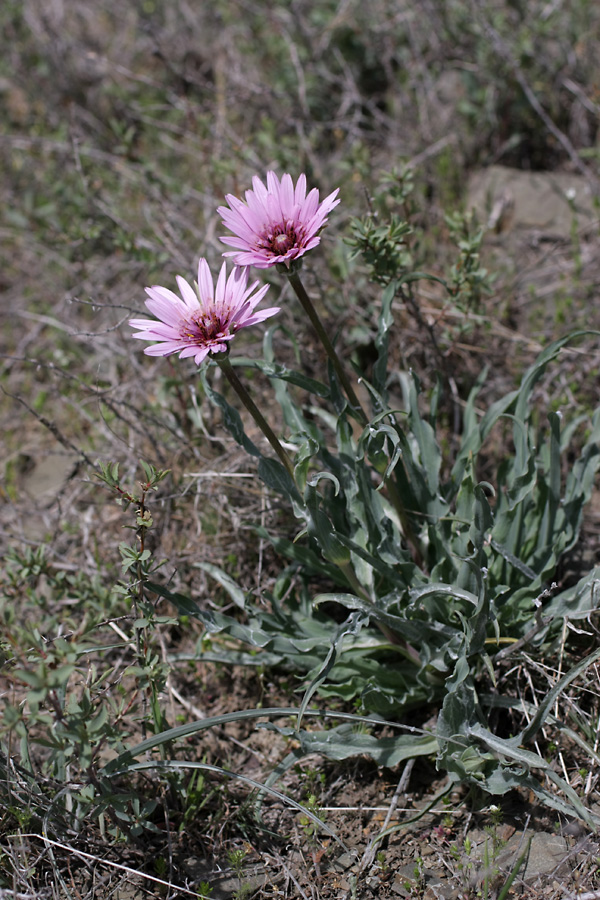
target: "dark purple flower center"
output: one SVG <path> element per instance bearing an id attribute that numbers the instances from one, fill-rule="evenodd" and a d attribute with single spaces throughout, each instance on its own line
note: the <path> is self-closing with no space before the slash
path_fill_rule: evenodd
<path id="1" fill-rule="evenodd" d="M 196 313 L 184 322 L 182 326 L 182 335 L 184 339 L 201 343 L 209 343 L 215 340 L 223 340 L 228 327 L 229 322 L 223 322 L 219 316 L 214 312 L 209 314 L 205 313 Z"/>
<path id="2" fill-rule="evenodd" d="M 297 231 L 293 223 L 290 223 L 286 226 L 280 225 L 273 229 L 267 229 L 259 240 L 257 245 L 257 249 L 264 250 L 275 256 L 283 256 L 295 247 L 300 247 L 302 244 L 302 234 Z"/>
<path id="3" fill-rule="evenodd" d="M 274 249 L 280 252 L 286 252 L 293 245 L 294 241 L 294 237 L 288 233 L 282 234 L 276 236 L 273 240 L 272 244 Z"/>

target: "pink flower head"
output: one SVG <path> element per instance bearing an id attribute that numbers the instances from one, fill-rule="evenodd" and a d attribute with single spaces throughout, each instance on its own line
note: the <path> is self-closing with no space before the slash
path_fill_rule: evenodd
<path id="1" fill-rule="evenodd" d="M 295 189 L 290 174 L 284 174 L 280 182 L 274 172 L 267 172 L 267 188 L 257 176 L 252 179 L 253 189 L 246 191 L 244 202 L 230 194 L 225 196 L 229 207 L 219 207 L 218 211 L 225 226 L 233 232 L 233 236 L 221 237 L 222 242 L 237 249 L 222 254 L 232 258 L 237 265 L 244 266 L 254 265 L 258 268 L 268 268 L 281 262 L 289 268 L 292 262 L 320 243 L 319 233 L 327 221 L 327 216 L 340 201 L 336 197 L 338 193 L 338 188 L 319 204 L 319 192 L 315 187 L 306 196 L 306 175 L 300 174 Z"/>
<path id="2" fill-rule="evenodd" d="M 159 341 L 144 349 L 146 354 L 152 356 L 167 356 L 177 352 L 181 358 L 192 357 L 198 366 L 209 353 L 225 352 L 228 348 L 228 343 L 241 328 L 259 323 L 279 312 L 279 308 L 270 308 L 257 312 L 253 312 L 268 290 L 268 284 L 255 291 L 258 281 L 247 287 L 248 269 L 235 267 L 227 279 L 225 262 L 223 263 L 215 289 L 207 261 L 201 257 L 198 268 L 198 280 L 193 289 L 182 276 L 176 276 L 181 297 L 165 287 L 155 286 L 146 288 L 147 295 L 146 306 L 157 319 L 131 319 L 129 324 L 140 331 L 132 336 L 138 339 Z"/>

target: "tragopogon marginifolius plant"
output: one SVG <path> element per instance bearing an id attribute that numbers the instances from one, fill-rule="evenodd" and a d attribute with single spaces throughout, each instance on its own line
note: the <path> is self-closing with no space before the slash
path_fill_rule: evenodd
<path id="1" fill-rule="evenodd" d="M 237 267 L 226 283 L 223 269 L 215 293 L 206 262 L 201 261 L 195 291 L 179 277 L 181 298 L 164 288 L 150 288 L 148 307 L 160 320 L 132 320 L 142 339 L 162 341 L 145 350 L 152 355 L 194 356 L 207 396 L 222 410 L 224 423 L 241 446 L 258 462 L 258 477 L 288 502 L 291 538 L 270 538 L 286 564 L 267 597 L 269 608 L 255 604 L 219 570 L 205 564 L 244 612 L 237 617 L 203 610 L 191 599 L 152 582 L 145 586 L 202 622 L 213 637 L 222 634 L 253 647 L 263 664 L 285 666 L 304 676 L 305 692 L 292 733 L 300 744 L 278 771 L 305 753 L 319 752 L 337 759 L 364 752 L 388 766 L 415 755 L 437 753 L 437 766 L 456 779 L 497 795 L 525 785 L 547 804 L 593 821 L 575 793 L 539 754 L 526 747 L 545 722 L 559 693 L 600 655 L 597 650 L 560 679 L 521 732 L 508 738 L 489 729 L 490 712 L 497 706 L 522 708 L 518 699 L 482 694 L 481 685 L 494 680 L 494 658 L 522 646 L 540 647 L 552 641 L 556 620 L 585 617 L 597 607 L 600 570 L 594 569 L 571 588 L 558 593 L 552 581 L 559 559 L 575 545 L 600 459 L 600 408 L 590 417 L 580 452 L 565 473 L 562 464 L 578 422 L 564 423 L 561 414 L 549 411 L 546 422 L 536 426 L 531 404 L 533 388 L 573 336 L 559 339 L 544 349 L 523 376 L 520 386 L 481 412 L 479 398 L 485 371 L 463 402 L 458 436 L 444 455 L 439 435 L 442 382 L 425 398 L 418 379 L 409 372 L 391 372 L 387 360 L 397 298 L 416 303 L 411 290 L 417 281 L 429 278 L 444 284 L 452 304 L 457 283 L 411 270 L 410 227 L 394 218 L 391 228 L 353 225 L 354 251 L 367 250 L 367 261 L 382 289 L 375 346 L 377 354 L 369 381 L 346 370 L 301 281 L 300 268 L 338 202 L 335 192 L 321 202 L 315 188 L 306 195 L 306 178 L 277 177 L 268 172 L 266 186 L 257 177 L 243 201 L 229 195 L 219 212 L 232 235 L 223 238 Z M 281 414 L 285 440 L 276 435 L 238 377 L 229 353 L 235 331 L 273 316 L 278 310 L 253 311 L 267 289 L 245 288 L 248 266 L 274 268 L 287 278 L 324 348 L 322 379 L 316 380 L 277 362 L 277 324 L 264 333 L 264 359 L 242 361 L 269 376 Z M 316 694 L 358 704 L 374 720 L 395 720 L 412 708 L 435 705 L 438 723 L 428 731 L 405 727 L 398 738 L 380 738 L 353 730 L 353 718 L 325 731 L 303 730 L 310 700 Z M 249 439 L 237 409 L 212 387 L 211 370 L 218 364 L 275 453 L 275 457 Z M 510 432 L 513 450 L 502 456 L 490 481 L 480 481 L 480 458 L 492 430 L 500 424 Z M 390 407 L 389 390 L 392 373 L 401 387 L 402 403 Z M 145 750 L 176 737 L 175 730 L 142 745 Z M 485 290 L 485 270 L 472 275 Z M 214 650 L 224 662 L 231 658 L 227 650 Z M 334 620 L 326 610 L 345 611 Z"/>

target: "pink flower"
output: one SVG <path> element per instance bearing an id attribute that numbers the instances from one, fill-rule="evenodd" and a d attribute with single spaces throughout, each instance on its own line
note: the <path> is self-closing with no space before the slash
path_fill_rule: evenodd
<path id="1" fill-rule="evenodd" d="M 306 197 L 306 176 L 301 173 L 295 188 L 290 174 L 284 174 L 280 182 L 274 172 L 267 172 L 267 188 L 257 176 L 252 179 L 253 189 L 246 191 L 244 202 L 230 194 L 225 196 L 229 207 L 219 207 L 218 211 L 225 225 L 235 235 L 219 238 L 222 242 L 237 249 L 222 254 L 232 258 L 237 265 L 267 268 L 283 262 L 289 269 L 292 262 L 320 243 L 319 233 L 327 221 L 327 216 L 339 202 L 337 189 L 319 204 L 319 191 L 313 188 Z"/>
<path id="2" fill-rule="evenodd" d="M 167 288 L 156 286 L 146 288 L 147 295 L 146 306 L 157 319 L 131 319 L 129 324 L 140 331 L 132 336 L 138 339 L 159 341 L 145 349 L 145 353 L 152 356 L 167 356 L 178 352 L 180 358 L 193 357 L 198 366 L 210 353 L 225 352 L 228 348 L 228 343 L 241 328 L 259 323 L 279 312 L 279 308 L 270 308 L 257 312 L 253 311 L 268 289 L 268 284 L 253 293 L 259 282 L 247 287 L 248 269 L 236 267 L 226 278 L 226 263 L 222 265 L 215 290 L 207 261 L 201 257 L 198 268 L 198 281 L 193 288 L 180 276 L 176 276 L 181 297 Z"/>

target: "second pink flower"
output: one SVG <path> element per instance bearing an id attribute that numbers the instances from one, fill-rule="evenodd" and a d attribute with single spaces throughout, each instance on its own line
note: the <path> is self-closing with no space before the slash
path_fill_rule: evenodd
<path id="1" fill-rule="evenodd" d="M 256 176 L 252 179 L 253 189 L 245 192 L 245 202 L 230 194 L 226 195 L 228 207 L 219 207 L 218 212 L 224 224 L 234 235 L 219 238 L 222 242 L 237 249 L 222 254 L 232 258 L 237 265 L 268 268 L 277 264 L 285 264 L 289 269 L 293 261 L 318 245 L 320 241 L 319 233 L 327 221 L 328 215 L 339 202 L 337 198 L 338 188 L 319 204 L 319 192 L 315 187 L 306 195 L 306 176 L 301 174 L 295 187 L 290 174 L 283 174 L 281 182 L 273 172 L 267 172 L 267 186 Z"/>

